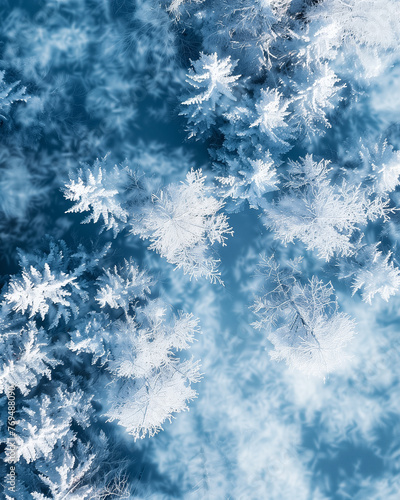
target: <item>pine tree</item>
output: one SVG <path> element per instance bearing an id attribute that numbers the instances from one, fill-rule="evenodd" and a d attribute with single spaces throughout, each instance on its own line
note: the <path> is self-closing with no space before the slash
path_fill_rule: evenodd
<path id="1" fill-rule="evenodd" d="M 344 180 L 341 185 L 333 185 L 328 177 L 329 171 L 328 162 L 323 160 L 317 163 L 313 159 L 311 155 L 307 155 L 301 162 L 291 162 L 287 185 L 290 189 L 272 205 L 265 209 L 265 224 L 274 231 L 276 237 L 286 244 L 297 239 L 301 240 L 306 246 L 308 250 L 317 250 L 320 258 L 330 260 L 335 254 L 341 256 L 349 256 L 355 252 L 354 235 L 358 231 L 370 221 L 374 221 L 380 218 L 387 219 L 387 214 L 393 210 L 388 208 L 389 202 L 380 198 L 370 199 L 366 190 L 360 187 L 349 184 Z"/>
<path id="2" fill-rule="evenodd" d="M 238 62 L 232 61 L 230 57 L 220 60 L 216 53 L 209 55 L 202 53 L 197 61 L 192 62 L 193 67 L 189 71 L 187 80 L 190 85 L 200 92 L 194 96 L 184 101 L 182 105 L 188 108 L 183 109 L 182 114 L 187 116 L 190 127 L 190 132 L 189 137 L 206 136 L 210 134 L 212 128 L 216 123 L 216 117 L 226 110 L 230 101 L 237 101 L 234 92 L 234 88 L 238 85 L 237 81 L 241 76 L 232 74 Z"/>
<path id="3" fill-rule="evenodd" d="M 285 360 L 290 368 L 300 370 L 307 374 L 324 377 L 339 367 L 346 358 L 344 349 L 351 340 L 355 332 L 355 322 L 347 314 L 339 312 L 337 301 L 333 296 L 334 290 L 330 283 L 325 284 L 314 275 L 307 283 L 302 284 L 296 274 L 296 269 L 282 269 L 271 257 L 262 261 L 260 268 L 264 276 L 265 293 L 256 299 L 253 309 L 259 319 L 254 325 L 257 329 L 269 331 L 268 338 L 275 348 L 271 353 L 271 358 L 277 360 Z"/>
<path id="4" fill-rule="evenodd" d="M 205 184 L 206 179 L 201 170 L 191 170 L 187 175 L 184 182 L 167 186 L 158 196 L 153 195 L 151 204 L 143 208 L 143 216 L 137 227 L 132 228 L 133 233 L 150 240 L 151 244 L 149 248 L 156 251 L 169 262 L 175 265 L 179 269 L 183 269 L 184 273 L 196 278 L 204 276 L 214 282 L 221 282 L 220 275 L 217 268 L 218 262 L 210 253 L 209 247 L 216 243 L 224 244 L 228 234 L 233 234 L 226 216 L 219 212 L 225 204 L 213 196 L 212 189 Z"/>

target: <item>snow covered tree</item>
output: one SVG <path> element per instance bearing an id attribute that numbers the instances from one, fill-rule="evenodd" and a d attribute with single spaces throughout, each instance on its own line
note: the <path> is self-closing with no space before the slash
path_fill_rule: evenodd
<path id="1" fill-rule="evenodd" d="M 224 141 L 222 151 L 218 154 L 223 160 L 223 154 L 229 155 L 229 152 L 237 152 L 242 163 L 261 156 L 269 150 L 276 158 L 288 151 L 291 147 L 288 141 L 291 137 L 292 129 L 289 118 L 291 114 L 288 110 L 290 101 L 282 97 L 278 90 L 262 89 L 255 99 L 244 98 L 237 106 L 232 106 L 229 111 L 224 114 L 225 123 L 220 127 L 224 135 Z"/>
<path id="2" fill-rule="evenodd" d="M 159 299 L 155 299 L 143 308 L 137 308 L 134 321 L 130 316 L 125 322 L 119 321 L 112 325 L 114 343 L 109 346 L 111 356 L 106 369 L 120 377 L 129 377 L 138 378 L 148 376 L 152 371 L 176 361 L 172 350 L 187 349 L 193 341 L 195 334 L 199 332 L 198 321 L 189 314 L 181 315 L 168 321 L 166 317 L 166 307 Z"/>
<path id="3" fill-rule="evenodd" d="M 93 255 L 91 263 L 89 256 L 81 248 L 74 254 L 70 255 L 64 242 L 59 245 L 50 243 L 50 253 L 46 255 L 31 255 L 20 252 L 20 264 L 22 268 L 21 276 L 15 276 L 11 279 L 7 289 L 3 294 L 5 302 L 17 313 L 29 313 L 29 318 L 40 317 L 42 321 L 47 318 L 51 328 L 56 327 L 62 317 L 67 324 L 72 315 L 77 318 L 80 302 L 85 302 L 88 298 L 84 282 L 79 280 L 85 271 L 96 265 L 99 255 Z"/>
<path id="4" fill-rule="evenodd" d="M 7 320 L 2 319 L 2 334 L 0 338 L 0 393 L 9 393 L 9 391 L 17 387 L 25 397 L 31 389 L 38 385 L 40 379 L 44 376 L 50 379 L 52 369 L 61 362 L 55 359 L 50 344 L 48 336 L 43 328 L 38 328 L 32 320 L 21 326 L 21 322 L 12 322 L 8 325 Z"/>
<path id="5" fill-rule="evenodd" d="M 390 72 L 396 57 L 399 38 L 399 24 L 398 20 L 399 8 L 397 1 L 387 0 L 365 0 L 344 2 L 340 0 L 330 0 L 316 3 L 306 13 L 307 22 L 310 27 L 310 46 L 317 57 L 329 59 L 348 80 L 355 82 L 370 82 L 384 75 L 385 71 Z"/>
<path id="6" fill-rule="evenodd" d="M 138 325 L 130 319 L 125 323 L 115 323 L 115 340 L 111 348 L 111 354 L 107 369 L 116 376 L 109 396 L 110 406 L 106 413 L 109 421 L 117 420 L 135 439 L 143 438 L 147 435 L 152 436 L 160 430 L 165 420 L 171 420 L 173 414 L 188 409 L 187 403 L 197 395 L 191 385 L 199 381 L 199 365 L 191 360 L 181 361 L 176 355 L 177 351 L 187 348 L 198 331 L 198 322 L 190 315 L 183 315 L 175 319 L 170 323 L 166 322 L 166 311 L 161 303 L 156 302 L 137 312 Z"/>
<path id="7" fill-rule="evenodd" d="M 190 69 L 188 75 L 188 83 L 198 91 L 199 93 L 183 102 L 182 105 L 188 108 L 183 109 L 182 114 L 188 117 L 189 128 L 190 132 L 189 137 L 196 137 L 201 135 L 203 138 L 210 134 L 212 126 L 216 125 L 216 120 L 227 108 L 231 101 L 237 101 L 234 92 L 234 88 L 238 85 L 237 81 L 241 75 L 232 75 L 237 64 L 235 61 L 231 62 L 231 58 L 219 59 L 216 53 L 209 55 L 202 53 L 197 61 L 192 61 L 193 69 Z"/>
<path id="8" fill-rule="evenodd" d="M 198 321 L 189 314 L 182 314 L 175 318 L 167 318 L 165 305 L 159 300 L 153 300 L 143 307 L 135 309 L 135 318 L 127 316 L 125 320 L 112 321 L 104 316 L 93 316 L 88 320 L 85 333 L 83 331 L 84 321 L 80 326 L 78 331 L 74 333 L 69 348 L 77 353 L 86 352 L 93 354 L 93 361 L 101 360 L 106 370 L 111 374 L 108 401 L 109 408 L 105 414 L 110 421 L 117 420 L 135 439 L 153 435 L 161 429 L 163 422 L 167 419 L 171 420 L 173 414 L 187 409 L 187 402 L 197 396 L 191 385 L 199 380 L 199 364 L 190 360 L 180 361 L 176 352 L 189 347 L 198 331 Z"/>
<path id="9" fill-rule="evenodd" d="M 275 42 L 288 33 L 288 21 L 291 17 L 289 11 L 291 0 L 240 0 L 222 1 L 216 6 L 211 0 L 189 1 L 175 1 L 169 2 L 169 11 L 186 26 L 193 27 L 201 36 L 203 51 L 210 53 L 216 51 L 221 56 L 229 55 L 238 60 L 240 71 L 253 78 L 258 76 L 271 67 L 271 63 L 276 55 L 274 49 Z"/>
<path id="10" fill-rule="evenodd" d="M 400 288 L 400 271 L 398 267 L 394 265 L 392 258 L 392 252 L 388 252 L 386 256 L 376 247 L 380 244 L 363 246 L 357 253 L 356 259 L 348 260 L 340 263 L 340 267 L 341 271 L 339 277 L 344 278 L 352 278 L 352 283 L 353 295 L 360 290 L 364 302 L 371 304 L 374 297 L 378 294 L 387 302 L 391 296 L 396 294 Z"/>
<path id="11" fill-rule="evenodd" d="M 281 156 L 292 147 L 289 143 L 293 130 L 289 120 L 290 114 L 288 107 L 291 101 L 284 99 L 278 90 L 261 89 L 256 98 L 251 99 L 247 97 L 243 98 L 236 106 L 231 106 L 230 110 L 223 115 L 224 123 L 220 129 L 224 136 L 224 140 L 221 148 L 212 150 L 212 154 L 215 160 L 214 167 L 218 174 L 217 180 L 221 183 L 221 194 L 226 198 L 231 198 L 233 206 L 237 209 L 241 207 L 244 201 L 248 202 L 251 208 L 260 208 L 265 201 L 264 194 L 277 190 L 279 181 L 276 168 L 281 164 Z"/>
<path id="12" fill-rule="evenodd" d="M 385 220 L 390 212 L 394 211 L 388 207 L 388 202 L 378 197 L 371 199 L 365 189 L 349 184 L 344 179 L 341 185 L 333 185 L 329 178 L 329 162 L 322 160 L 318 163 L 314 161 L 311 155 L 307 155 L 301 162 L 291 162 L 287 185 L 290 189 L 272 205 L 265 208 L 265 224 L 273 230 L 276 237 L 286 244 L 297 239 L 301 240 L 309 250 L 317 249 L 319 257 L 330 260 L 335 254 L 345 256 L 351 255 L 356 250 L 352 238 L 362 226 L 381 217 Z"/>
<path id="13" fill-rule="evenodd" d="M 66 498 L 74 500 L 82 499 L 83 500 L 115 498 L 130 498 L 129 485 L 125 471 L 125 462 L 114 463 L 115 457 L 115 451 L 102 430 L 97 437 L 92 431 L 90 444 L 84 443 L 78 438 L 72 443 L 71 447 L 65 447 L 62 442 L 57 444 L 53 450 L 51 455 L 47 460 L 42 458 L 36 461 L 35 465 L 40 481 L 33 489 L 31 496 L 37 500 L 61 500 Z"/>
<path id="14" fill-rule="evenodd" d="M 92 355 L 92 364 L 94 364 L 100 359 L 103 365 L 106 360 L 108 352 L 107 344 L 111 342 L 111 332 L 109 327 L 110 323 L 108 315 L 92 311 L 85 317 L 76 322 L 75 327 L 70 333 L 70 340 L 67 346 L 71 351 L 79 353 L 88 353 Z"/>
<path id="15" fill-rule="evenodd" d="M 0 71 L 0 119 L 5 121 L 6 117 L 2 114 L 7 113 L 10 106 L 15 102 L 21 101 L 26 102 L 30 98 L 26 94 L 26 88 L 19 86 L 20 82 L 18 81 L 11 84 L 7 84 L 4 80 L 5 75 L 5 71 Z"/>
<path id="16" fill-rule="evenodd" d="M 299 128 L 301 132 L 307 136 L 311 137 L 316 134 L 323 134 L 326 128 L 331 127 L 326 114 L 331 110 L 335 109 L 340 98 L 339 91 L 343 89 L 343 85 L 337 85 L 340 80 L 326 62 L 310 75 L 304 78 L 304 82 L 294 85 L 295 90 L 293 119 L 295 126 Z"/>
<path id="17" fill-rule="evenodd" d="M 122 308 L 127 313 L 130 305 L 136 300 L 145 298 L 150 292 L 150 287 L 153 283 L 152 278 L 138 267 L 130 257 L 129 261 L 125 260 L 122 266 L 115 266 L 114 269 L 105 269 L 103 274 L 97 280 L 99 288 L 96 299 L 102 309 L 107 305 L 113 309 Z"/>
<path id="18" fill-rule="evenodd" d="M 180 361 L 176 353 L 180 350 L 188 348 L 198 330 L 198 322 L 190 315 L 182 315 L 172 320 L 166 321 L 166 308 L 157 301 L 155 305 L 151 303 L 143 309 L 136 309 L 135 319 L 129 316 L 125 320 L 109 321 L 105 325 L 92 317 L 88 322 L 86 335 L 76 332 L 68 348 L 78 353 L 87 352 L 93 354 L 93 361 L 101 359 L 102 364 L 109 373 L 108 408 L 105 414 L 110 421 L 117 420 L 135 439 L 153 435 L 161 429 L 165 419 L 171 420 L 174 414 L 188 409 L 187 402 L 196 397 L 196 392 L 190 385 L 199 381 L 199 364 L 190 360 Z M 96 323 L 98 328 L 94 337 L 92 329 Z"/>
<path id="19" fill-rule="evenodd" d="M 47 395 L 27 400 L 24 407 L 20 412 L 15 438 L 16 460 L 24 459 L 28 464 L 42 457 L 49 457 L 57 443 L 62 442 L 67 449 L 76 438 L 71 428 L 71 424 L 73 420 L 79 425 L 84 428 L 88 426 L 91 409 L 90 399 L 80 390 L 70 393 L 60 385 L 55 390 L 51 398 Z"/>
<path id="20" fill-rule="evenodd" d="M 312 19 L 323 19 L 334 25 L 336 29 L 336 40 L 338 44 L 344 43 L 365 45 L 372 47 L 376 46 L 385 49 L 395 49 L 399 40 L 399 8 L 398 3 L 390 0 L 380 0 L 376 1 L 368 0 L 350 0 L 346 2 L 339 0 L 325 0 L 324 2 L 316 6 L 308 12 L 308 16 Z"/>
<path id="21" fill-rule="evenodd" d="M 66 186 L 64 190 L 64 195 L 67 199 L 76 203 L 68 212 L 78 213 L 89 211 L 91 212 L 82 223 L 97 222 L 102 216 L 104 223 L 104 228 L 108 230 L 113 230 L 114 236 L 126 226 L 129 214 L 126 206 L 128 197 L 127 195 L 132 189 L 136 182 L 133 174 L 128 167 L 120 168 L 115 165 L 113 169 L 108 168 L 107 155 L 100 160 L 97 158 L 92 168 L 85 163 L 76 173 L 70 175 L 70 181 Z"/>
<path id="22" fill-rule="evenodd" d="M 110 421 L 117 420 L 135 439 L 153 435 L 161 429 L 163 422 L 167 419 L 171 420 L 173 414 L 187 409 L 187 402 L 197 396 L 191 385 L 199 380 L 199 364 L 190 360 L 180 361 L 176 353 L 189 347 L 198 331 L 198 321 L 189 314 L 182 314 L 174 318 L 167 317 L 166 305 L 158 299 L 150 301 L 144 306 L 135 308 L 135 318 L 129 315 L 123 320 L 111 321 L 107 316 L 98 314 L 79 324 L 79 328 L 73 335 L 69 348 L 76 352 L 87 352 L 93 354 L 93 363 L 99 359 L 111 376 L 111 382 L 108 399 L 108 409 L 105 414 Z M 119 302 L 103 303 L 103 307 L 119 309 Z"/>
<path id="23" fill-rule="evenodd" d="M 258 128 L 261 134 L 265 134 L 271 142 L 281 143 L 281 144 L 285 145 L 285 139 L 289 136 L 286 130 L 288 127 L 287 118 L 290 113 L 287 111 L 290 101 L 284 100 L 278 90 L 262 89 L 259 99 L 255 103 L 255 121 L 250 124 L 250 128 Z"/>
<path id="24" fill-rule="evenodd" d="M 387 195 L 395 190 L 400 183 L 400 152 L 393 149 L 386 139 L 379 142 L 370 149 L 362 145 L 360 149 L 360 154 L 366 176 L 369 175 L 373 180 L 373 188 L 376 193 L 381 196 Z"/>
<path id="25" fill-rule="evenodd" d="M 42 271 L 31 266 L 29 270 L 23 269 L 21 278 L 14 278 L 10 283 L 9 291 L 5 295 L 6 302 L 12 306 L 14 311 L 24 314 L 28 310 L 30 319 L 38 313 L 43 321 L 48 314 L 51 307 L 52 325 L 56 326 L 62 315 L 68 321 L 70 314 L 69 309 L 71 305 L 69 298 L 72 294 L 72 289 L 79 290 L 79 286 L 75 283 L 77 277 L 65 275 L 61 271 L 58 276 L 51 272 L 49 265 L 45 261 Z M 52 311 L 59 305 L 61 311 Z M 77 305 L 72 303 L 72 308 L 76 311 Z"/>
<path id="26" fill-rule="evenodd" d="M 110 399 L 111 406 L 106 415 L 109 421 L 117 420 L 120 425 L 126 428 L 127 432 L 136 439 L 146 437 L 147 433 L 150 437 L 163 429 L 162 425 L 168 418 L 170 422 L 174 414 L 188 409 L 187 402 L 195 398 L 197 394 L 190 384 L 199 380 L 198 369 L 188 361 L 180 364 L 170 363 L 149 376 L 145 380 L 119 379 L 114 382 L 113 389 Z"/>
<path id="27" fill-rule="evenodd" d="M 308 283 L 302 284 L 296 274 L 296 268 L 282 269 L 272 257 L 261 262 L 260 269 L 264 275 L 264 294 L 256 299 L 253 309 L 259 319 L 254 325 L 259 330 L 267 330 L 268 338 L 275 348 L 270 354 L 272 359 L 285 360 L 290 368 L 300 370 L 307 374 L 324 377 L 339 367 L 346 358 L 344 349 L 354 335 L 355 322 L 347 314 L 339 312 L 336 299 L 332 297 L 334 291 L 331 283 L 325 284 L 314 275 Z"/>
<path id="28" fill-rule="evenodd" d="M 38 492 L 32 492 L 32 497 L 36 500 L 61 500 L 67 498 L 74 500 L 88 500 L 95 497 L 96 493 L 100 496 L 100 493 L 95 485 L 86 484 L 82 484 L 85 478 L 93 465 L 95 458 L 95 454 L 90 454 L 82 442 L 78 441 L 78 452 L 76 457 L 69 449 L 58 445 L 53 452 L 54 455 L 51 461 L 42 463 L 39 462 L 36 466 L 39 472 L 39 476 L 44 485 L 49 489 L 51 496 L 46 495 Z"/>
<path id="29" fill-rule="evenodd" d="M 141 221 L 132 227 L 132 233 L 139 234 L 141 238 L 150 240 L 151 244 L 149 248 L 156 251 L 179 269 L 183 269 L 184 273 L 196 278 L 204 276 L 214 282 L 221 282 L 220 274 L 217 269 L 218 261 L 210 255 L 209 246 L 217 242 L 224 245 L 228 234 L 232 234 L 226 215 L 219 213 L 225 204 L 213 196 L 213 190 L 205 184 L 205 177 L 200 170 L 192 170 L 187 174 L 185 182 L 178 184 L 172 184 L 163 189 L 158 196 L 153 195 L 151 204 L 143 209 Z"/>
<path id="30" fill-rule="evenodd" d="M 264 159 L 253 160 L 249 159 L 250 169 L 237 170 L 236 176 L 232 170 L 227 176 L 215 177 L 220 184 L 220 193 L 224 199 L 230 198 L 238 204 L 238 200 L 247 200 L 251 208 L 258 208 L 263 206 L 263 196 L 267 193 L 278 189 L 279 181 L 274 163 L 269 153 L 267 153 Z"/>

